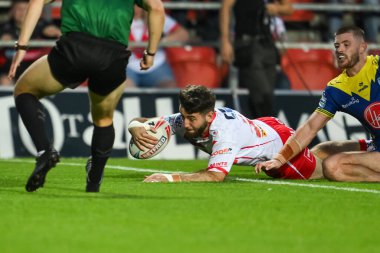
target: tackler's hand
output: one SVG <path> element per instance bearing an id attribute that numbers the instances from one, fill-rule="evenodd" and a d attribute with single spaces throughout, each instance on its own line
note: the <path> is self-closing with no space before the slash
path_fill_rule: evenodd
<path id="1" fill-rule="evenodd" d="M 266 170 L 266 171 L 274 169 L 278 169 L 283 165 L 280 161 L 276 159 L 273 159 L 271 160 L 259 163 L 255 166 L 255 171 L 257 174 L 261 172 L 262 171 Z"/>

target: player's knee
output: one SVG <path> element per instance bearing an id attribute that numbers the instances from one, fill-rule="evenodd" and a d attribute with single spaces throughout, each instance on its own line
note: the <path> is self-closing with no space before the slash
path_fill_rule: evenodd
<path id="1" fill-rule="evenodd" d="M 338 154 L 340 155 L 334 155 L 329 157 L 324 160 L 322 164 L 324 177 L 330 180 L 335 181 L 340 181 L 343 179 L 344 173 L 343 166 L 343 162 L 346 158 L 347 160 L 347 155 L 343 154 Z"/>
<path id="2" fill-rule="evenodd" d="M 111 110 L 92 110 L 92 117 L 93 123 L 97 126 L 102 127 L 111 125 L 113 122 L 113 116 L 114 112 Z"/>
<path id="3" fill-rule="evenodd" d="M 335 165 L 335 162 L 330 159 L 325 159 L 322 163 L 323 174 L 325 178 L 331 180 L 335 180 L 335 176 L 336 170 L 334 169 L 337 167 L 333 165 Z"/>
<path id="4" fill-rule="evenodd" d="M 113 121 L 112 117 L 104 117 L 102 118 L 93 118 L 93 121 L 94 125 L 98 126 L 99 127 L 103 127 L 111 125 L 113 122 Z"/>
<path id="5" fill-rule="evenodd" d="M 29 85 L 24 85 L 22 82 L 18 81 L 15 86 L 13 92 L 13 94 L 14 98 L 15 98 L 21 94 L 28 93 L 33 95 L 37 97 L 36 95 L 31 92 L 30 87 L 27 86 Z"/>

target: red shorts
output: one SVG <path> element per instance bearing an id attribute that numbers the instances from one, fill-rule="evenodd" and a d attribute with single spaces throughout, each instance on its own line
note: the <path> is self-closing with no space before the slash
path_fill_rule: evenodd
<path id="1" fill-rule="evenodd" d="M 313 173 L 315 169 L 316 165 L 316 160 L 314 156 L 308 148 L 304 148 L 299 154 L 277 170 L 273 170 L 265 171 L 267 175 L 274 178 L 291 179 L 309 179 Z M 293 128 L 288 127 L 279 120 L 275 118 L 271 117 L 265 117 L 257 119 L 263 122 L 270 126 L 278 133 L 281 138 L 284 144 L 287 140 L 294 132 Z"/>

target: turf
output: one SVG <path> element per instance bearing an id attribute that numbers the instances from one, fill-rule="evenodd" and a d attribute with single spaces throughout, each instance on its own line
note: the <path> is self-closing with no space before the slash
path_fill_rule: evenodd
<path id="1" fill-rule="evenodd" d="M 33 159 L 0 160 L 0 252 L 4 253 L 13 252 L 176 252 L 192 253 L 205 252 L 225 253 L 236 252 L 372 252 L 379 252 L 378 232 L 380 227 L 380 184 L 354 183 L 336 183 L 323 180 L 307 181 L 292 181 L 290 185 L 284 184 L 290 181 L 270 180 L 264 176 L 253 175 L 249 167 L 234 167 L 225 183 L 141 183 L 142 179 L 150 172 L 123 170 L 127 167 L 174 171 L 194 171 L 206 166 L 207 161 L 144 161 L 121 159 L 111 159 L 106 170 L 103 184 L 100 193 L 85 193 L 85 159 L 73 159 L 63 158 L 60 164 L 49 173 L 44 187 L 33 193 L 26 192 L 24 188 L 25 182 L 33 168 Z M 235 178 L 245 178 L 253 181 L 240 181 Z M 325 186 L 328 188 L 312 188 L 308 186 L 321 187 Z M 275 185 L 267 184 L 271 182 L 280 183 Z"/>

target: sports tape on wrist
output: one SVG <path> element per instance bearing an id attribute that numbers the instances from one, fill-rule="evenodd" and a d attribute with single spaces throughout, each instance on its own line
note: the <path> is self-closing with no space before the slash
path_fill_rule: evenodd
<path id="1" fill-rule="evenodd" d="M 132 128 L 138 127 L 142 127 L 146 129 L 144 130 L 150 130 L 150 126 L 144 123 L 139 122 L 139 121 L 134 120 L 130 122 L 128 126 L 128 130 L 130 130 Z"/>
<path id="2" fill-rule="evenodd" d="M 275 155 L 275 159 L 279 160 L 282 164 L 284 164 L 296 155 L 301 151 L 302 151 L 302 147 L 300 143 L 292 136 L 288 140 L 285 144 L 280 153 L 276 156 Z"/>
<path id="3" fill-rule="evenodd" d="M 292 137 L 289 138 L 289 142 L 288 143 L 292 149 L 295 153 L 298 153 L 303 149 L 301 145 L 298 141 L 297 139 L 292 136 Z"/>
<path id="4" fill-rule="evenodd" d="M 181 182 L 182 180 L 180 174 L 172 174 L 173 180 L 175 182 Z"/>
<path id="5" fill-rule="evenodd" d="M 169 182 L 181 182 L 182 180 L 179 174 L 162 174 L 163 176 L 167 178 Z"/>
<path id="6" fill-rule="evenodd" d="M 173 182 L 174 180 L 173 181 L 173 176 L 170 174 L 160 174 L 167 178 L 168 182 Z"/>

